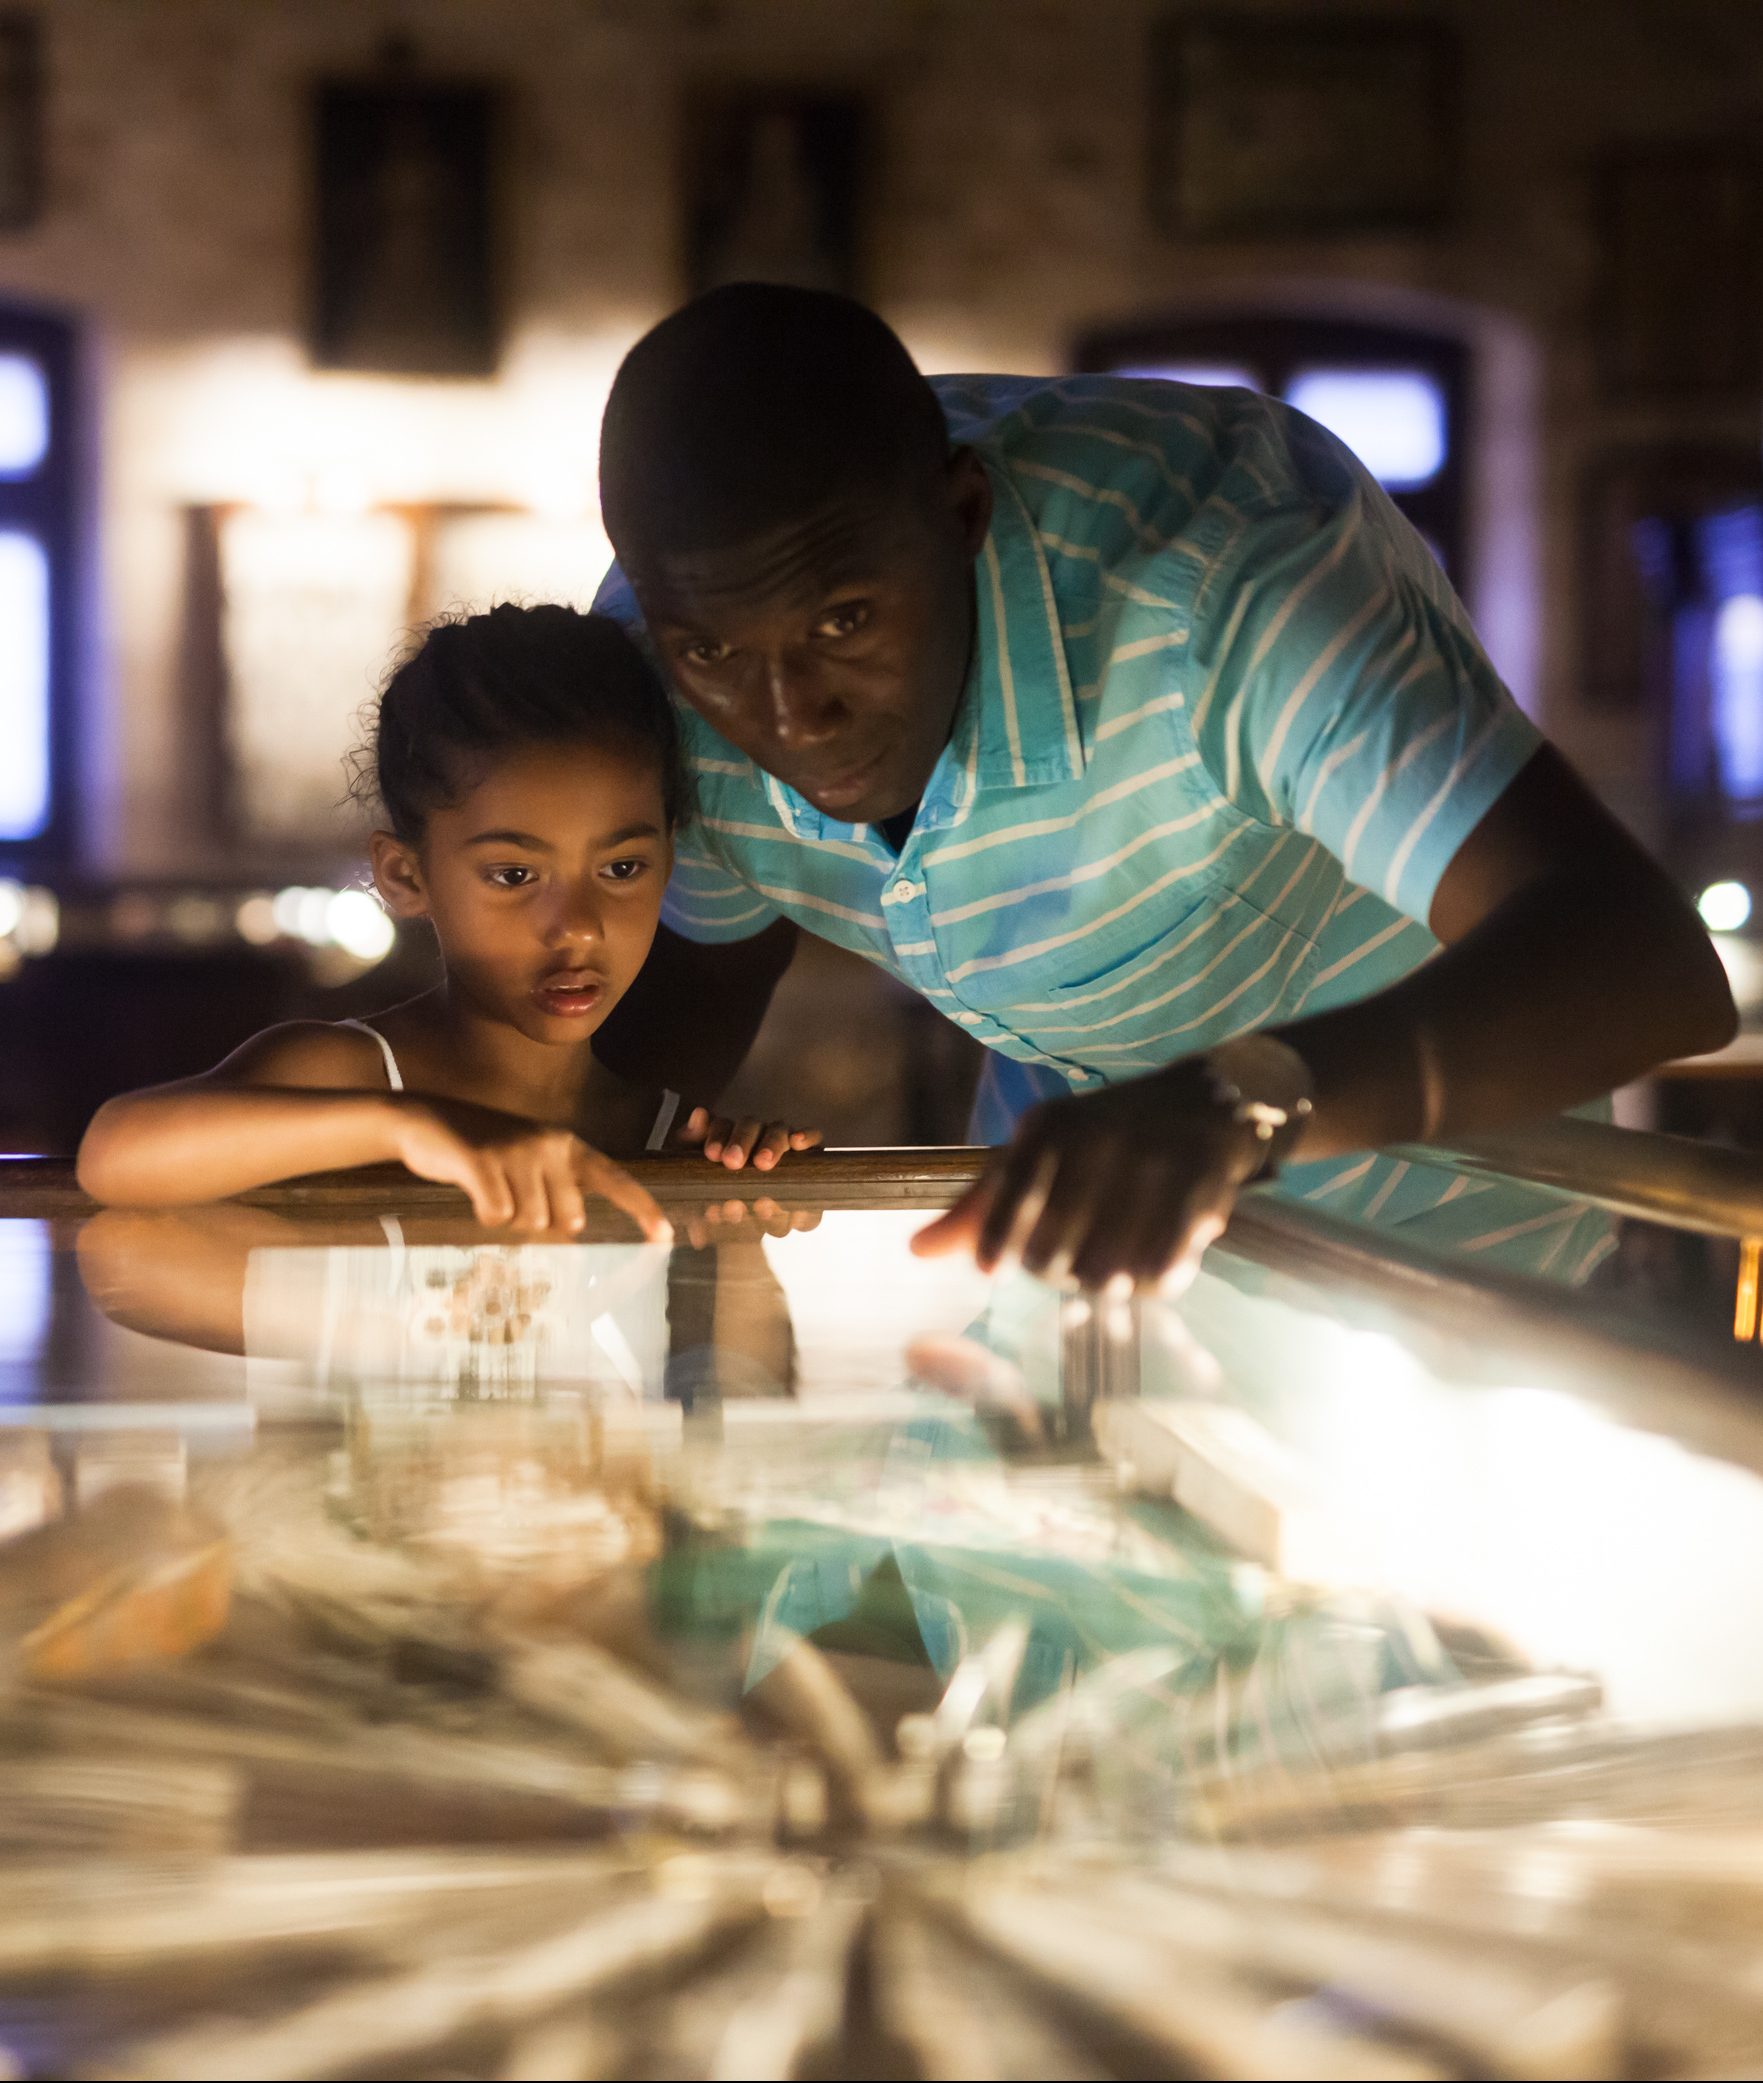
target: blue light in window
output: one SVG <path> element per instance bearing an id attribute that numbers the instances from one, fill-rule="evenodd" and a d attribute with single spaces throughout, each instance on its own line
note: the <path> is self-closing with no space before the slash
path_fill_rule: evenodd
<path id="1" fill-rule="evenodd" d="M 49 573 L 43 546 L 33 537 L 17 531 L 0 531 L 0 840 L 28 840 L 41 834 L 48 820 L 50 780 L 49 653 Z"/>
<path id="2" fill-rule="evenodd" d="M 49 446 L 49 416 L 47 387 L 42 368 L 33 358 L 15 353 L 0 354 L 0 477 L 15 478 L 33 473 L 43 461 Z"/>
<path id="3" fill-rule="evenodd" d="M 1297 374 L 1286 393 L 1286 401 L 1340 437 L 1386 489 L 1414 489 L 1430 481 L 1444 465 L 1447 449 L 1445 401 L 1438 381 L 1420 370 L 1390 369 L 1310 369 Z"/>
<path id="4" fill-rule="evenodd" d="M 1715 616 L 1712 647 L 1713 727 L 1724 792 L 1730 801 L 1742 804 L 1763 800 L 1763 596 L 1745 592 L 1722 600 Z"/>
<path id="5" fill-rule="evenodd" d="M 1221 364 L 1175 362 L 1150 366 L 1123 367 L 1113 373 L 1128 378 L 1171 381 L 1206 387 L 1236 387 L 1255 390 L 1261 387 L 1254 373 L 1243 367 Z"/>

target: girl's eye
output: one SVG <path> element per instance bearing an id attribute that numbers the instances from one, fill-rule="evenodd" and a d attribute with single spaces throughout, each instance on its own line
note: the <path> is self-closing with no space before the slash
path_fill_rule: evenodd
<path id="1" fill-rule="evenodd" d="M 832 611 L 819 624 L 817 633 L 837 637 L 849 636 L 862 629 L 870 619 L 870 610 L 866 605 L 854 603 Z"/>
<path id="2" fill-rule="evenodd" d="M 649 864 L 641 858 L 633 857 L 618 860 L 608 863 L 602 872 L 615 882 L 628 883 L 637 879 L 645 873 Z"/>
<path id="3" fill-rule="evenodd" d="M 688 645 L 681 654 L 686 663 L 700 667 L 710 667 L 724 662 L 729 655 L 727 646 L 711 640 L 705 640 Z"/>
<path id="4" fill-rule="evenodd" d="M 485 879 L 493 886 L 502 889 L 517 889 L 529 886 L 536 878 L 535 871 L 525 865 L 510 864 L 491 867 L 487 870 Z"/>

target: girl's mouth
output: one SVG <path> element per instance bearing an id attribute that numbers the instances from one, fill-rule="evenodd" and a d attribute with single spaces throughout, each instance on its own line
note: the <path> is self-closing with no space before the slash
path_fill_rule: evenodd
<path id="1" fill-rule="evenodd" d="M 604 980 L 589 971 L 559 971 L 545 978 L 534 988 L 533 996 L 543 1011 L 555 1017 L 572 1018 L 585 1016 L 597 1008 L 605 994 Z"/>

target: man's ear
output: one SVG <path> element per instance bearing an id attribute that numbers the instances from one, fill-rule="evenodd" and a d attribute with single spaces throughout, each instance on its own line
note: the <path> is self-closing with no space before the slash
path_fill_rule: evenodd
<path id="1" fill-rule="evenodd" d="M 405 919 L 422 918 L 428 916 L 428 906 L 416 850 L 391 832 L 377 829 L 370 837 L 370 857 L 374 882 L 381 898 L 394 917 Z"/>
<path id="2" fill-rule="evenodd" d="M 990 477 L 977 452 L 972 447 L 962 446 L 955 449 L 947 464 L 947 483 L 952 506 L 961 530 L 965 551 L 970 559 L 977 558 L 989 532 L 993 508 L 993 492 Z"/>

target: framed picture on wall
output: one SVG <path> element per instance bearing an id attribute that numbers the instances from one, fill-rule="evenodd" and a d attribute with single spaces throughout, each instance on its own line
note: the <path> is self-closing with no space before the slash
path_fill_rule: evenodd
<path id="1" fill-rule="evenodd" d="M 1158 227 L 1177 236 L 1208 238 L 1423 231 L 1438 226 L 1451 207 L 1456 168 L 1455 42 L 1444 24 L 1391 17 L 1319 19 L 1313 14 L 1212 17 L 1184 13 L 1166 18 L 1153 30 L 1149 208 Z"/>
<path id="2" fill-rule="evenodd" d="M 737 280 L 762 280 L 860 294 L 861 290 L 864 188 L 873 126 L 868 102 L 859 95 L 822 89 L 764 84 L 696 89 L 688 98 L 685 125 L 684 220 L 685 275 L 690 295 Z"/>
<path id="3" fill-rule="evenodd" d="M 26 230 L 36 222 L 41 210 L 43 178 L 41 31 L 35 16 L 0 12 L 0 233 Z"/>
<path id="4" fill-rule="evenodd" d="M 501 350 L 494 249 L 494 150 L 497 127 L 497 91 L 487 84 L 409 79 L 396 75 L 386 80 L 323 82 L 315 95 L 316 214 L 311 348 L 318 367 L 394 374 L 473 377 L 494 375 Z"/>
<path id="5" fill-rule="evenodd" d="M 1656 142 L 1618 148 L 1605 157 L 1598 178 L 1597 216 L 1602 264 L 1597 330 L 1607 394 L 1621 402 L 1696 400 L 1753 404 L 1763 397 L 1763 148 L 1743 140 Z"/>

